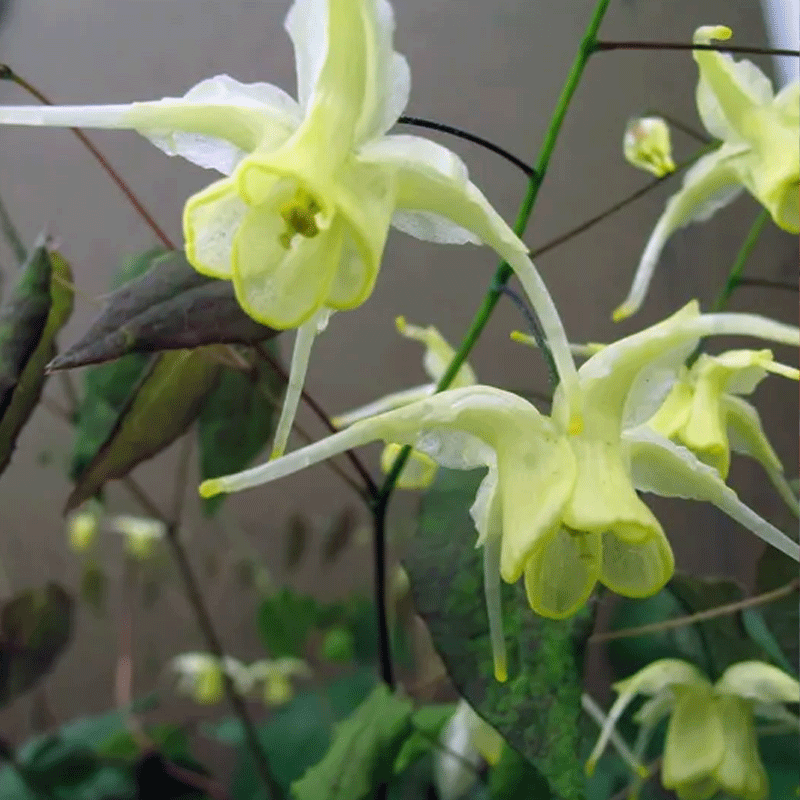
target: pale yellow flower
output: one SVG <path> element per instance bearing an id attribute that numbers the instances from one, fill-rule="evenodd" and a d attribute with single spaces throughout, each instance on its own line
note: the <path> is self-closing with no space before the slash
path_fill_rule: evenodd
<path id="1" fill-rule="evenodd" d="M 800 180 L 800 83 L 796 80 L 774 95 L 770 80 L 750 60 L 735 61 L 730 55 L 708 50 L 693 50 L 693 56 L 699 67 L 697 105 L 701 119 L 711 135 L 722 142 L 719 148 L 699 159 L 685 175 L 682 188 L 670 198 L 648 241 L 636 272 L 629 295 L 613 314 L 616 321 L 636 313 L 642 303 L 663 248 L 672 233 L 691 222 L 706 220 L 745 189 L 768 210 L 777 226 L 796 235 L 800 226 L 800 213 L 798 209 L 798 184 Z M 725 26 L 704 26 L 695 31 L 694 42 L 701 45 L 729 39 L 732 31 Z"/>
<path id="2" fill-rule="evenodd" d="M 720 791 L 743 800 L 765 800 L 769 791 L 769 781 L 759 753 L 754 721 L 755 716 L 781 721 L 795 728 L 799 720 L 783 706 L 800 702 L 800 685 L 797 680 L 776 667 L 759 661 L 740 662 L 729 667 L 714 685 L 694 665 L 675 659 L 663 659 L 650 664 L 631 677 L 613 685 L 619 696 L 611 708 L 596 746 L 587 763 L 587 772 L 592 772 L 617 722 L 628 705 L 639 693 L 649 698 L 633 717 L 642 727 L 635 751 L 638 758 L 644 753 L 654 729 L 660 720 L 669 715 L 661 773 L 664 788 L 673 789 L 681 800 L 707 800 Z"/>
<path id="3" fill-rule="evenodd" d="M 575 430 L 562 387 L 557 388 L 550 417 L 542 415 L 535 407 L 515 394 L 481 385 L 450 390 L 359 422 L 344 430 L 275 461 L 233 475 L 204 481 L 199 490 L 203 496 L 238 491 L 285 476 L 341 452 L 377 439 L 416 446 L 442 466 L 459 469 L 489 467 L 471 510 L 484 555 L 487 602 L 497 678 L 504 679 L 506 668 L 498 579 L 515 582 L 524 575 L 529 604 L 535 612 L 559 619 L 570 615 L 583 605 L 598 581 L 624 596 L 643 597 L 657 592 L 673 574 L 672 551 L 659 523 L 637 494 L 636 489 L 711 502 L 769 543 L 798 560 L 800 552 L 794 542 L 742 503 L 714 469 L 644 425 L 663 401 L 663 391 L 654 391 L 665 372 L 673 375 L 704 335 L 744 334 L 800 345 L 799 329 L 747 314 L 701 314 L 694 302 L 665 321 L 605 347 L 579 369 L 579 390 L 585 402 L 583 428 Z"/>
<path id="4" fill-rule="evenodd" d="M 243 84 L 225 75 L 202 81 L 180 98 L 111 106 L 51 107 L 0 107 L 0 124 L 43 125 L 134 129 L 170 155 L 178 155 L 226 176 L 189 198 L 182 215 L 187 258 L 200 273 L 232 282 L 240 305 L 257 321 L 277 329 L 298 328 L 284 408 L 275 435 L 274 456 L 283 453 L 298 404 L 314 339 L 334 311 L 356 308 L 370 296 L 377 277 L 390 224 L 418 238 L 443 243 L 483 243 L 493 248 L 515 270 L 530 296 L 565 386 L 575 389 L 575 371 L 557 311 L 523 244 L 469 178 L 466 166 L 453 152 L 427 139 L 410 135 L 386 135 L 406 107 L 411 78 L 406 60 L 393 50 L 394 17 L 388 0 L 295 0 L 284 23 L 295 49 L 298 101 L 270 83 Z M 577 418 L 579 399 L 573 395 L 573 411 Z"/>
<path id="5" fill-rule="evenodd" d="M 268 659 L 255 662 L 248 667 L 250 679 L 254 688 L 260 687 L 263 701 L 268 705 L 283 705 L 294 697 L 294 689 L 291 682 L 293 678 L 310 678 L 312 673 L 306 662 L 295 658 L 285 657 L 272 660 Z"/>

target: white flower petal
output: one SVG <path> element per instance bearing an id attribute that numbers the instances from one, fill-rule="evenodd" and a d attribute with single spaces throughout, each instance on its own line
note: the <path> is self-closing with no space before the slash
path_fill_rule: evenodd
<path id="1" fill-rule="evenodd" d="M 292 42 L 295 53 L 297 87 L 299 104 L 303 112 L 307 112 L 326 56 L 328 44 L 328 0 L 295 0 L 285 19 L 284 26 Z"/>
<path id="2" fill-rule="evenodd" d="M 800 562 L 800 547 L 781 531 L 762 518 L 739 500 L 735 492 L 723 482 L 716 470 L 702 463 L 687 449 L 671 442 L 645 426 L 624 432 L 623 439 L 627 444 L 633 482 L 637 489 L 668 497 L 678 497 L 710 502 L 769 544 L 795 560 Z"/>
<path id="3" fill-rule="evenodd" d="M 742 190 L 741 180 L 730 157 L 740 152 L 733 146 L 723 145 L 718 150 L 703 157 L 686 173 L 681 189 L 670 198 L 648 241 L 636 271 L 628 296 L 614 312 L 613 317 L 618 321 L 634 314 L 642 304 L 662 251 L 669 237 L 676 231 L 692 222 L 707 220 L 718 210 L 732 201 Z"/>

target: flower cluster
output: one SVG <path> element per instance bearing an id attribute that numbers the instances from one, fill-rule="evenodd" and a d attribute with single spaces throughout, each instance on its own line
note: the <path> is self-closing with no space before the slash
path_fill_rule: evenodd
<path id="1" fill-rule="evenodd" d="M 0 124 L 51 125 L 133 129 L 165 151 L 223 175 L 187 201 L 182 217 L 187 259 L 201 273 L 232 282 L 238 302 L 251 317 L 276 329 L 297 330 L 288 387 L 270 462 L 241 473 L 205 481 L 199 489 L 204 497 L 251 488 L 378 439 L 388 444 L 382 462 L 386 470 L 403 444 L 416 452 L 400 479 L 401 486 L 428 486 L 438 465 L 456 469 L 487 469 L 470 511 L 485 561 L 485 588 L 496 677 L 504 681 L 507 671 L 499 583 L 524 580 L 530 608 L 554 619 L 572 615 L 587 601 L 597 582 L 628 598 L 656 593 L 672 576 L 675 562 L 667 535 L 640 492 L 710 502 L 772 546 L 798 560 L 799 545 L 743 503 L 726 482 L 731 449 L 758 459 L 787 503 L 796 511 L 797 502 L 752 406 L 743 399 L 769 371 L 797 379 L 797 370 L 777 364 L 768 350 L 695 355 L 702 341 L 717 335 L 741 335 L 798 347 L 799 329 L 747 313 L 702 314 L 694 301 L 660 323 L 592 351 L 578 370 L 559 316 L 524 244 L 471 181 L 458 156 L 425 138 L 387 133 L 405 108 L 410 88 L 409 65 L 393 48 L 394 18 L 388 0 L 295 0 L 285 22 L 296 56 L 298 99 L 267 83 L 245 85 L 225 75 L 203 80 L 181 97 L 113 106 L 0 108 Z M 367 300 L 376 284 L 390 225 L 421 239 L 450 244 L 485 243 L 507 262 L 522 283 L 555 366 L 558 382 L 549 414 L 511 392 L 479 384 L 470 366 L 463 364 L 449 390 L 436 394 L 435 382 L 390 396 L 337 419 L 340 432 L 284 456 L 315 338 L 325 328 L 332 313 L 356 308 Z M 704 124 L 719 145 L 691 168 L 649 238 L 630 293 L 614 317 L 627 317 L 639 309 L 664 244 L 674 231 L 691 221 L 705 219 L 745 188 L 784 230 L 798 231 L 798 82 L 777 93 L 753 64 L 703 49 L 693 53 L 700 72 L 696 101 Z M 262 662 L 249 668 L 192 654 L 179 663 L 197 698 L 217 698 L 224 673 L 246 688 L 259 681 L 271 703 L 287 697 L 298 664 Z M 659 176 L 674 169 L 667 126 L 661 120 L 641 119 L 629 126 L 624 145 L 628 159 Z M 455 353 L 434 327 L 420 328 L 398 321 L 400 332 L 426 345 L 425 367 L 434 382 L 442 377 Z M 145 552 L 155 534 L 125 518 L 115 518 L 136 552 Z M 742 704 L 713 699 L 714 714 L 729 717 L 747 734 Z M 676 788 L 707 778 L 678 768 L 666 772 Z M 695 43 L 729 38 L 729 28 L 698 28 Z M 75 520 L 73 541 L 85 547 L 93 535 L 85 520 Z M 716 760 L 714 780 L 727 773 Z M 687 703 L 676 695 L 676 714 Z"/>
<path id="2" fill-rule="evenodd" d="M 623 712 L 638 694 L 648 698 L 635 714 L 633 719 L 642 727 L 633 752 L 639 758 L 645 751 L 657 724 L 665 717 L 669 717 L 661 773 L 663 787 L 674 790 L 681 800 L 694 800 L 713 797 L 720 790 L 743 800 L 765 800 L 769 789 L 767 776 L 759 754 L 755 726 L 755 717 L 783 723 L 796 730 L 800 720 L 784 706 L 800 702 L 800 685 L 797 680 L 776 667 L 759 661 L 741 662 L 731 665 L 713 685 L 693 664 L 675 659 L 662 659 L 651 663 L 634 675 L 613 685 L 618 696 L 609 713 L 596 746 L 587 763 L 587 772 L 592 772 Z"/>

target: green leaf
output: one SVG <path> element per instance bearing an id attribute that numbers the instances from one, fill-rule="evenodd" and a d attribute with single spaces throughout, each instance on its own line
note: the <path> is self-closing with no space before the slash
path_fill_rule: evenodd
<path id="1" fill-rule="evenodd" d="M 305 773 L 307 769 L 321 760 L 329 746 L 331 731 L 335 722 L 349 715 L 374 688 L 376 681 L 374 669 L 363 669 L 311 691 L 298 693 L 290 703 L 277 710 L 271 719 L 258 730 L 259 740 L 267 756 L 273 776 L 287 795 L 291 784 Z M 210 736 L 240 748 L 240 759 L 234 775 L 231 793 L 234 800 L 261 800 L 265 795 L 249 750 L 245 744 L 242 729 L 238 720 L 229 719 L 207 730 Z"/>
<path id="2" fill-rule="evenodd" d="M 482 475 L 439 469 L 435 483 L 424 498 L 415 545 L 405 561 L 411 580 L 417 610 L 427 623 L 435 646 L 459 692 L 475 710 L 548 779 L 553 795 L 560 800 L 584 798 L 583 764 L 580 758 L 585 737 L 594 735 L 582 724 L 581 705 L 583 647 L 590 630 L 590 614 L 585 610 L 569 620 L 555 621 L 538 617 L 529 610 L 523 587 L 503 585 L 503 616 L 509 653 L 509 681 L 503 685 L 494 679 L 485 603 L 482 588 L 482 553 L 474 547 L 476 534 L 469 512 Z"/>
<path id="3" fill-rule="evenodd" d="M 170 723 L 164 723 L 148 727 L 144 731 L 146 737 L 160 754 L 171 761 L 190 757 L 189 738 L 185 729 L 178 725 Z M 129 762 L 132 766 L 142 755 L 142 749 L 136 736 L 128 728 L 118 731 L 108 738 L 96 749 L 97 753 L 105 758 L 118 759 Z"/>
<path id="4" fill-rule="evenodd" d="M 28 590 L 17 594 L 5 603 L 0 610 L 0 706 L 35 686 L 53 667 L 71 638 L 73 618 L 73 601 L 67 592 L 57 584 L 49 583 L 44 588 Z"/>
<path id="5" fill-rule="evenodd" d="M 350 542 L 358 521 L 357 516 L 353 508 L 348 506 L 343 509 L 333 520 L 331 525 L 324 537 L 321 554 L 322 562 L 329 565 L 338 558 Z"/>
<path id="6" fill-rule="evenodd" d="M 138 464 L 160 452 L 184 433 L 197 418 L 204 401 L 217 384 L 222 368 L 220 346 L 210 346 L 193 350 L 177 350 L 156 357 L 143 377 L 136 390 L 120 411 L 114 427 L 79 477 L 76 485 L 67 502 L 67 511 L 74 508 L 97 493 L 107 481 L 124 477 Z"/>
<path id="7" fill-rule="evenodd" d="M 45 368 L 56 352 L 55 338 L 72 313 L 73 305 L 72 272 L 68 264 L 57 252 L 49 252 L 49 259 L 52 269 L 49 289 L 51 301 L 47 318 L 36 346 L 20 373 L 6 409 L 0 420 L 0 473 L 4 470 L 11 458 L 17 438 L 38 402 L 46 379 Z"/>
<path id="8" fill-rule="evenodd" d="M 790 674 L 795 670 L 782 650 L 775 637 L 768 627 L 761 611 L 756 608 L 749 608 L 742 611 L 741 616 L 742 623 L 747 634 L 754 642 L 762 648 L 776 666 Z"/>
<path id="9" fill-rule="evenodd" d="M 794 592 L 788 596 L 761 606 L 760 610 L 767 625 L 789 662 L 795 675 L 800 672 L 800 667 L 798 663 L 800 647 L 797 634 L 800 623 L 798 600 L 798 593 Z M 756 580 L 756 589 L 758 593 L 764 593 L 786 585 L 792 581 L 796 581 L 798 576 L 797 562 L 774 548 L 768 547 L 759 559 Z"/>
<path id="10" fill-rule="evenodd" d="M 742 660 L 763 658 L 763 651 L 746 633 L 738 614 L 726 614 L 693 624 L 703 642 L 704 665 L 701 665 L 712 680 L 716 680 L 728 666 Z M 676 573 L 668 585 L 668 589 L 682 605 L 684 614 L 693 614 L 739 601 L 745 596 L 742 587 L 732 580 L 709 577 L 702 578 Z"/>
<path id="11" fill-rule="evenodd" d="M 769 778 L 770 786 L 769 800 L 790 800 L 797 797 L 798 788 L 798 781 L 800 777 L 800 756 L 797 732 L 781 735 L 774 735 L 762 737 L 759 742 L 761 756 Z"/>
<path id="12" fill-rule="evenodd" d="M 381 683 L 350 717 L 336 726 L 331 746 L 322 761 L 312 768 L 299 780 L 292 784 L 292 795 L 297 800 L 317 800 L 322 797 L 332 800 L 362 800 L 370 795 L 374 788 L 390 779 L 398 750 L 411 730 L 412 703 L 394 694 Z"/>
<path id="13" fill-rule="evenodd" d="M 142 268 L 129 274 L 128 281 L 109 296 L 106 308 L 82 338 L 66 352 L 51 362 L 50 370 L 66 369 L 113 360 L 130 353 L 149 353 L 223 343 L 251 344 L 274 337 L 278 332 L 254 321 L 241 308 L 235 297 L 231 282 L 212 279 L 202 275 L 189 265 L 182 253 L 157 248 L 137 257 L 136 265 Z"/>
<path id="14" fill-rule="evenodd" d="M 454 703 L 423 706 L 414 712 L 411 719 L 412 731 L 399 750 L 394 766 L 394 772 L 398 774 L 404 772 L 413 763 L 435 748 L 442 730 L 454 713 L 456 708 Z"/>
<path id="15" fill-rule="evenodd" d="M 655 660 L 670 658 L 689 660 L 704 670 L 707 666 L 703 641 L 697 629 L 692 625 L 666 629 L 652 633 L 613 639 L 607 643 L 607 652 L 616 678 L 620 679 L 633 674 Z M 618 598 L 608 625 L 609 631 L 619 631 L 662 622 L 685 615 L 685 608 L 666 587 L 652 597 L 640 599 Z"/>
<path id="16" fill-rule="evenodd" d="M 199 417 L 198 432 L 201 480 L 241 471 L 259 454 L 271 439 L 277 422 L 276 405 L 280 403 L 284 383 L 264 360 L 255 360 L 250 373 L 224 368 L 218 385 L 205 401 Z M 222 494 L 203 501 L 203 509 L 209 517 L 218 510 L 226 495 Z M 275 340 L 264 345 L 277 358 Z"/>
<path id="17" fill-rule="evenodd" d="M 151 359 L 147 354 L 134 354 L 125 356 L 116 361 L 89 369 L 85 374 L 83 396 L 77 412 L 74 444 L 69 473 L 71 479 L 76 480 L 84 471 L 113 430 L 121 411 L 130 397 Z M 124 260 L 112 283 L 113 289 L 137 278 L 150 268 L 153 263 L 163 256 L 164 250 L 157 248 Z"/>
<path id="18" fill-rule="evenodd" d="M 490 797 L 494 800 L 529 800 L 529 798 L 540 798 L 546 800 L 550 795 L 548 783 L 541 773 L 537 770 L 513 748 L 504 747 L 500 760 L 489 772 L 488 788 Z"/>
<path id="19" fill-rule="evenodd" d="M 257 611 L 257 629 L 263 644 L 270 658 L 277 658 L 283 656 L 302 656 L 308 637 L 317 622 L 318 614 L 318 603 L 308 595 L 299 594 L 288 588 L 283 588 L 273 595 L 262 600 Z"/>
<path id="20" fill-rule="evenodd" d="M 52 263 L 47 249 L 48 237 L 43 233 L 39 237 L 20 273 L 14 290 L 0 309 L 0 419 L 4 416 L 11 403 L 14 390 L 29 360 L 37 349 L 47 322 L 52 302 L 51 293 Z"/>

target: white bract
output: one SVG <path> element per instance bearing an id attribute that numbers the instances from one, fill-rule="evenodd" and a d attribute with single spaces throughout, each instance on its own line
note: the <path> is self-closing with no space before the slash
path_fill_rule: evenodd
<path id="1" fill-rule="evenodd" d="M 387 0 L 294 0 L 285 24 L 295 48 L 298 100 L 267 83 L 243 84 L 225 75 L 202 81 L 181 97 L 113 106 L 0 108 L 0 124 L 45 125 L 135 129 L 170 155 L 178 155 L 225 176 L 187 200 L 183 217 L 187 257 L 197 271 L 232 282 L 240 305 L 256 320 L 277 329 L 298 328 L 290 380 L 274 447 L 275 456 L 284 450 L 304 380 L 313 340 L 332 311 L 356 308 L 368 298 L 375 284 L 390 224 L 418 238 L 442 243 L 486 243 L 513 267 L 531 298 L 564 383 L 571 392 L 575 387 L 575 370 L 556 309 L 528 254 L 528 250 L 469 179 L 466 167 L 454 153 L 428 139 L 407 135 L 385 135 L 406 107 L 411 78 L 405 58 L 393 51 L 394 14 Z M 580 399 L 572 397 L 576 425 Z"/>
<path id="2" fill-rule="evenodd" d="M 568 617 L 584 604 L 598 581 L 626 597 L 645 597 L 658 591 L 672 575 L 674 564 L 671 549 L 658 520 L 636 494 L 638 490 L 711 502 L 770 544 L 797 560 L 800 556 L 797 544 L 746 506 L 710 466 L 644 424 L 662 404 L 678 370 L 702 337 L 718 334 L 750 335 L 797 346 L 800 342 L 799 329 L 750 314 L 702 314 L 693 302 L 667 320 L 603 348 L 579 369 L 579 390 L 585 403 L 582 429 L 570 427 L 570 410 L 561 387 L 557 388 L 550 417 L 542 415 L 531 403 L 509 392 L 481 385 L 451 390 L 353 424 L 350 428 L 286 456 L 238 474 L 204 481 L 199 490 L 203 496 L 239 491 L 288 475 L 339 453 L 377 439 L 415 446 L 443 466 L 459 469 L 489 468 L 470 510 L 484 551 L 485 584 L 497 678 L 507 675 L 500 609 L 499 577 L 513 583 L 524 575 L 529 604 L 535 612 L 554 618 Z"/>
<path id="3" fill-rule="evenodd" d="M 800 213 L 798 209 L 798 184 L 800 180 L 800 83 L 796 80 L 774 95 L 770 80 L 749 60 L 736 61 L 729 55 L 707 50 L 694 50 L 693 55 L 699 67 L 697 106 L 703 123 L 711 135 L 722 142 L 719 148 L 699 159 L 685 175 L 681 190 L 670 198 L 648 241 L 636 272 L 629 295 L 613 314 L 616 321 L 636 313 L 642 303 L 663 248 L 673 232 L 694 221 L 704 221 L 735 198 L 745 189 L 766 208 L 777 226 L 796 235 L 800 226 Z M 693 38 L 697 45 L 730 38 L 732 30 L 723 26 L 705 26 L 697 29 Z"/>

